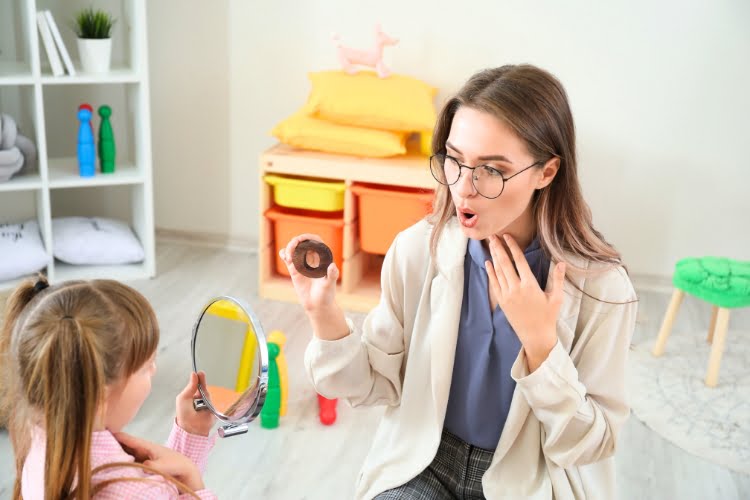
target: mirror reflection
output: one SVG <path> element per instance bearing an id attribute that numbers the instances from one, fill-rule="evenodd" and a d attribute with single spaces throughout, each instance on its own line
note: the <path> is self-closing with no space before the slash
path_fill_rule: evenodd
<path id="1" fill-rule="evenodd" d="M 237 425 L 252 421 L 259 413 L 262 408 L 267 389 L 268 355 L 266 342 L 262 327 L 248 307 L 232 297 L 221 297 L 212 300 L 204 309 L 194 328 L 193 339 L 193 363 L 195 371 L 205 371 L 207 387 L 198 387 L 203 397 L 194 403 L 195 408 L 213 411 L 220 420 Z"/>

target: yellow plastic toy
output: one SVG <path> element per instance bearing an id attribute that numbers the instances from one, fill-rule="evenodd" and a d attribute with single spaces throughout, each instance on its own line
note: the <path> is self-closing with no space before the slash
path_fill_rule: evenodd
<path id="1" fill-rule="evenodd" d="M 282 331 L 276 330 L 270 333 L 268 337 L 268 342 L 277 344 L 279 347 L 279 354 L 276 359 L 279 375 L 281 391 L 281 401 L 279 415 L 283 416 L 286 414 L 288 398 L 288 375 L 287 362 L 284 353 L 284 346 L 286 342 L 286 338 Z"/>
<path id="2" fill-rule="evenodd" d="M 233 302 L 222 300 L 212 304 L 207 311 L 210 314 L 231 320 L 240 321 L 247 324 L 247 331 L 244 342 L 236 380 L 235 391 L 238 395 L 245 391 L 249 384 L 253 366 L 256 361 L 255 356 L 257 341 L 253 330 L 248 318 Z M 268 335 L 267 342 L 278 344 L 280 352 L 276 359 L 278 369 L 281 392 L 281 401 L 279 415 L 283 417 L 286 413 L 288 398 L 288 368 L 283 348 L 286 342 L 286 338 L 282 331 L 276 330 Z M 209 392 L 225 395 L 227 400 L 233 399 L 228 395 L 223 394 L 226 390 L 209 385 Z"/>

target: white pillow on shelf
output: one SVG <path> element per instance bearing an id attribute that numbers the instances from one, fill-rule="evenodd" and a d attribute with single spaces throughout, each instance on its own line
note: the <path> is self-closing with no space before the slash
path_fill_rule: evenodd
<path id="1" fill-rule="evenodd" d="M 117 265 L 141 262 L 144 258 L 144 249 L 127 223 L 118 220 L 96 217 L 62 217 L 52 219 L 52 227 L 53 253 L 56 258 L 65 263 L 77 265 Z"/>
<path id="2" fill-rule="evenodd" d="M 38 223 L 35 219 L 27 222 L 10 224 L 6 223 L 0 225 L 0 282 L 19 278 L 39 272 L 48 265 L 48 256 L 41 238 Z"/>

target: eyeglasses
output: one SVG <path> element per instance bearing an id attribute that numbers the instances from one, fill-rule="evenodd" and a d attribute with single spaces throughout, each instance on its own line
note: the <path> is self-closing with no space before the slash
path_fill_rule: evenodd
<path id="1" fill-rule="evenodd" d="M 509 180 L 527 170 L 540 164 L 545 163 L 541 160 L 533 164 L 506 178 L 496 168 L 486 165 L 482 165 L 475 167 L 471 167 L 460 164 L 456 158 L 445 154 L 439 153 L 430 157 L 430 166 L 431 172 L 436 181 L 443 185 L 450 186 L 459 181 L 462 167 L 472 171 L 471 177 L 472 183 L 477 192 L 482 196 L 489 199 L 493 199 L 499 197 L 504 190 L 505 183 Z"/>

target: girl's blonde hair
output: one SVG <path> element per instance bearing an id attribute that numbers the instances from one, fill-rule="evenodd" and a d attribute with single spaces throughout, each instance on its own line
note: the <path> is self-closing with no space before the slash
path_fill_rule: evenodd
<path id="1" fill-rule="evenodd" d="M 88 499 L 105 485 L 92 486 L 91 439 L 97 412 L 104 400 L 106 386 L 126 379 L 147 362 L 155 352 L 159 341 L 159 330 L 155 313 L 146 299 L 135 290 L 119 282 L 109 280 L 73 281 L 49 287 L 44 279 L 35 282 L 30 280 L 20 285 L 8 299 L 0 340 L 0 421 L 7 420 L 15 455 L 16 475 L 14 498 L 21 499 L 21 471 L 30 446 L 31 426 L 38 425 L 45 429 L 46 439 L 45 472 L 45 499 L 75 498 Z M 97 470 L 124 464 L 107 464 Z M 171 482 L 184 489 L 183 485 L 165 476 Z"/>
<path id="2" fill-rule="evenodd" d="M 577 170 L 574 122 L 565 91 L 560 82 L 550 73 L 530 65 L 508 65 L 482 71 L 472 76 L 459 92 L 446 103 L 438 118 L 432 141 L 433 153 L 444 153 L 455 113 L 461 107 L 466 106 L 492 115 L 507 124 L 525 144 L 534 161 L 544 162 L 557 157 L 561 163 L 552 184 L 534 193 L 532 200 L 533 213 L 540 244 L 546 255 L 556 262 L 565 262 L 565 251 L 603 265 L 594 267 L 602 271 L 621 264 L 621 255 L 593 226 L 591 212 L 582 195 Z M 434 209 L 429 219 L 433 226 L 430 249 L 434 259 L 441 233 L 448 221 L 457 214 L 448 186 L 438 185 L 435 198 Z M 585 272 L 573 263 L 567 262 L 568 270 Z"/>

